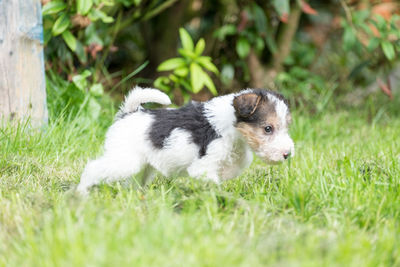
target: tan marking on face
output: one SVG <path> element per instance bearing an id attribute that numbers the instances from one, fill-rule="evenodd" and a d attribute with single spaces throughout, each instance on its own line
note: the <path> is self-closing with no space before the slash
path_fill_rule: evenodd
<path id="1" fill-rule="evenodd" d="M 291 118 L 289 109 L 283 98 L 272 92 L 263 92 L 258 90 L 252 91 L 239 95 L 234 98 L 233 103 L 237 119 L 236 128 L 246 142 L 259 157 L 269 164 L 275 164 L 284 161 L 289 156 L 294 154 L 294 144 L 288 133 L 288 128 L 291 122 Z M 266 132 L 266 126 L 272 126 L 272 131 Z"/>
<path id="2" fill-rule="evenodd" d="M 262 99 L 253 115 L 253 119 L 249 121 L 239 121 L 235 127 L 241 134 L 253 151 L 265 161 L 270 164 L 275 164 L 281 162 L 285 159 L 283 155 L 286 153 L 291 153 L 293 150 L 293 143 L 287 132 L 287 128 L 289 125 L 291 119 L 289 114 L 285 115 L 285 117 L 280 117 L 276 109 L 276 106 L 274 102 Z M 273 132 L 268 134 L 265 130 L 266 126 L 273 126 Z"/>
<path id="3" fill-rule="evenodd" d="M 253 150 L 258 151 L 265 139 L 265 133 L 263 129 L 254 125 L 252 125 L 248 123 L 241 122 L 236 125 L 236 127 L 246 140 L 247 142 Z"/>
<path id="4" fill-rule="evenodd" d="M 258 121 L 254 123 L 240 122 L 236 125 L 236 127 L 246 140 L 253 150 L 258 151 L 260 150 L 262 146 L 272 135 L 268 135 L 265 131 L 265 127 L 269 125 L 273 127 L 274 131 L 278 130 L 279 126 L 279 119 L 274 109 L 275 108 L 264 101 L 259 106 L 257 110 Z"/>

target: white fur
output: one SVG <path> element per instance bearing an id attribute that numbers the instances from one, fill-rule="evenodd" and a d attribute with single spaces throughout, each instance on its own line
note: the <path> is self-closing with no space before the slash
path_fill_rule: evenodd
<path id="1" fill-rule="evenodd" d="M 234 134 L 235 130 L 233 126 L 236 121 L 235 112 L 232 102 L 233 103 L 234 96 L 235 95 L 231 94 L 214 98 L 209 101 L 205 103 L 205 115 L 209 121 L 214 127 L 217 133 L 221 135 L 230 135 Z"/>
<path id="2" fill-rule="evenodd" d="M 255 151 L 257 155 L 263 159 L 270 164 L 275 164 L 281 162 L 284 158 L 283 154 L 289 154 L 292 158 L 294 155 L 294 144 L 288 133 L 285 131 L 280 131 L 271 137 L 265 137 L 263 144 Z"/>
<path id="3" fill-rule="evenodd" d="M 269 149 L 273 155 L 272 157 L 279 160 L 282 154 L 282 152 L 287 153 L 292 157 L 295 155 L 294 143 L 288 133 L 287 117 L 289 112 L 288 106 L 284 102 L 284 101 L 272 95 L 270 97 L 275 104 L 275 108 L 277 115 L 280 119 L 280 129 L 275 136 L 274 140 L 270 143 L 266 149 Z"/>
<path id="4" fill-rule="evenodd" d="M 281 127 L 285 128 L 286 126 L 287 128 L 286 122 L 286 118 L 287 116 L 289 111 L 287 106 L 284 102 L 284 101 L 278 98 L 273 95 L 269 95 L 270 98 L 275 105 L 275 109 L 279 118 L 280 118 Z"/>
<path id="5" fill-rule="evenodd" d="M 120 119 L 115 121 L 108 131 L 106 137 L 104 155 L 99 158 L 88 163 L 83 173 L 77 190 L 83 194 L 87 194 L 90 187 L 104 181 L 108 182 L 125 179 L 145 169 L 145 180 L 151 178 L 154 171 L 158 171 L 165 176 L 176 174 L 187 174 L 193 177 L 207 179 L 219 184 L 222 180 L 234 178 L 252 163 L 253 155 L 244 138 L 235 127 L 236 120 L 235 111 L 232 104 L 235 94 L 217 97 L 204 104 L 205 116 L 221 138 L 214 139 L 208 146 L 206 154 L 200 158 L 198 146 L 191 141 L 191 133 L 184 129 L 176 128 L 172 131 L 169 137 L 165 140 L 164 147 L 160 149 L 154 147 L 148 136 L 148 132 L 154 119 L 153 115 L 147 113 L 140 109 L 140 104 L 147 102 L 154 102 L 164 104 L 169 104 L 171 100 L 163 93 L 154 89 L 145 89 L 135 88 L 128 96 L 119 113 L 131 113 Z M 286 138 L 287 132 L 272 140 L 265 140 L 271 144 L 260 151 L 271 149 L 278 161 L 278 152 L 282 159 L 282 152 L 279 146 L 291 147 L 293 143 L 289 137 L 290 141 Z"/>
<path id="6" fill-rule="evenodd" d="M 127 113 L 137 111 L 141 104 L 145 103 L 149 103 L 151 102 L 160 104 L 165 105 L 170 105 L 171 101 L 169 97 L 164 93 L 158 90 L 149 88 L 144 88 L 136 87 L 130 91 L 121 107 L 120 112 Z"/>

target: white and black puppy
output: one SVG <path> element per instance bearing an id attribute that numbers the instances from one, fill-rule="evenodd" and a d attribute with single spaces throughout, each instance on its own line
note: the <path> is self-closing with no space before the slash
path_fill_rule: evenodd
<path id="1" fill-rule="evenodd" d="M 79 193 L 86 194 L 91 186 L 98 184 L 103 181 L 109 182 L 125 179 L 144 170 L 145 179 L 150 179 L 156 170 L 166 176 L 173 174 L 187 174 L 192 177 L 201 178 L 219 183 L 223 180 L 234 178 L 252 163 L 253 156 L 252 150 L 266 162 L 272 164 L 282 162 L 294 153 L 294 144 L 288 133 L 291 117 L 287 103 L 281 95 L 273 91 L 257 89 L 247 89 L 240 92 L 214 98 L 207 102 L 192 102 L 181 108 L 153 109 L 144 109 L 141 104 L 152 102 L 168 106 L 171 102 L 167 95 L 156 89 L 144 89 L 137 87 L 130 92 L 117 115 L 115 121 L 107 132 L 103 156 L 88 163 L 82 175 L 78 189 Z"/>

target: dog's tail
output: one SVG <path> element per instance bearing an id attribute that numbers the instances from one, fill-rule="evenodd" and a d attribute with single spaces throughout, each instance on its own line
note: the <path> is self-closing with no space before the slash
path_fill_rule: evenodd
<path id="1" fill-rule="evenodd" d="M 146 88 L 142 88 L 137 86 L 133 89 L 132 89 L 126 97 L 125 100 L 121 106 L 119 114 L 123 114 L 137 111 L 141 104 L 148 103 L 156 103 L 164 105 L 172 104 L 170 98 L 164 93 L 156 89 Z"/>

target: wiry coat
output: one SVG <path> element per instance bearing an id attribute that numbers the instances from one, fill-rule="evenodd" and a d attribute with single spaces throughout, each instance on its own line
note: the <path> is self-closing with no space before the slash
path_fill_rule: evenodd
<path id="1" fill-rule="evenodd" d="M 249 89 L 235 94 L 231 94 L 214 98 L 207 102 L 193 102 L 179 109 L 158 109 L 150 110 L 140 107 L 142 103 L 153 102 L 167 105 L 171 103 L 167 95 L 155 89 L 143 89 L 137 87 L 129 94 L 117 115 L 114 123 L 107 132 L 104 155 L 99 158 L 88 163 L 82 175 L 78 190 L 85 195 L 90 187 L 103 181 L 109 182 L 126 178 L 145 170 L 145 178 L 150 179 L 156 170 L 165 176 L 176 174 L 187 174 L 192 177 L 203 178 L 218 183 L 222 180 L 234 178 L 240 174 L 243 169 L 249 166 L 253 158 L 252 150 L 269 163 L 281 162 L 294 152 L 294 145 L 288 134 L 288 128 L 290 121 L 290 114 L 286 103 L 280 95 L 270 91 Z M 273 133 L 265 132 L 267 127 L 275 129 Z"/>

